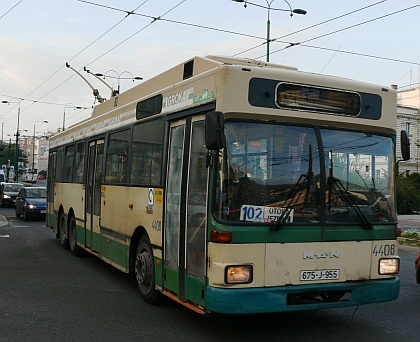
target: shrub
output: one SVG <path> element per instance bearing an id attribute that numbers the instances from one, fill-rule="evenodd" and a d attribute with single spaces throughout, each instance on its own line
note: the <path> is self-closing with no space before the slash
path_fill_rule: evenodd
<path id="1" fill-rule="evenodd" d="M 404 230 L 401 235 L 401 237 L 407 238 L 409 239 L 420 240 L 420 232 L 418 230 L 414 229 L 407 229 L 409 230 Z"/>
<path id="2" fill-rule="evenodd" d="M 397 195 L 397 213 L 401 215 L 407 214 L 411 214 L 420 210 L 420 192 L 417 190 L 420 189 L 420 174 L 414 173 L 407 176 L 397 176 L 397 185 L 396 189 Z"/>

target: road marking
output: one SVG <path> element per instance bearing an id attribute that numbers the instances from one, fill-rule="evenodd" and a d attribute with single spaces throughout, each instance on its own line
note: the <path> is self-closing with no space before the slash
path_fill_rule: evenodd
<path id="1" fill-rule="evenodd" d="M 21 226 L 13 225 L 13 228 L 30 228 L 30 226 Z"/>
<path id="2" fill-rule="evenodd" d="M 0 238 L 8 238 L 11 236 L 9 235 L 0 235 Z"/>

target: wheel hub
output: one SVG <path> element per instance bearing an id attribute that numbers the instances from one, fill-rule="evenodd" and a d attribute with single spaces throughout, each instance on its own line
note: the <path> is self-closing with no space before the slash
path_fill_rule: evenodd
<path id="1" fill-rule="evenodd" d="M 147 287 L 149 287 L 151 283 L 150 280 L 151 271 L 150 259 L 150 255 L 147 251 L 143 251 L 138 255 L 137 262 L 137 279 L 139 283 Z"/>

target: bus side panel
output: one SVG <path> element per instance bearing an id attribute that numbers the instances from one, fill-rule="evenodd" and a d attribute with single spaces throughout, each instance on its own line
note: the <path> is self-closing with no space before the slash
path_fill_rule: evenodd
<path id="1" fill-rule="evenodd" d="M 102 186 L 101 217 L 101 256 L 114 264 L 118 265 L 125 270 L 129 270 L 129 256 L 131 240 L 137 227 L 142 227 L 146 230 L 152 245 L 160 247 L 162 244 L 162 225 L 163 189 L 159 188 L 148 188 L 105 185 Z M 162 254 L 154 249 L 155 257 L 161 258 Z"/>
<path id="2" fill-rule="evenodd" d="M 76 224 L 78 221 L 84 222 L 84 185 L 76 183 L 60 183 L 56 182 L 54 185 L 54 203 L 49 203 L 49 206 L 53 205 L 55 215 L 58 215 L 59 213 L 60 208 L 62 208 L 65 215 L 69 215 L 71 209 L 73 211 L 76 219 Z M 58 216 L 54 217 L 54 227 L 57 227 Z M 49 214 L 53 211 L 48 210 Z"/>

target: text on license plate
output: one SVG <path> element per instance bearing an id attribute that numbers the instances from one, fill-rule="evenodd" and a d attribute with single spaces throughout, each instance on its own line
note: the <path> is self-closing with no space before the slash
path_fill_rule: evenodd
<path id="1" fill-rule="evenodd" d="M 300 271 L 300 280 L 303 281 L 307 281 L 326 280 L 330 280 L 339 279 L 340 274 L 340 270 L 336 269 L 331 269 L 333 270 L 308 270 Z"/>

